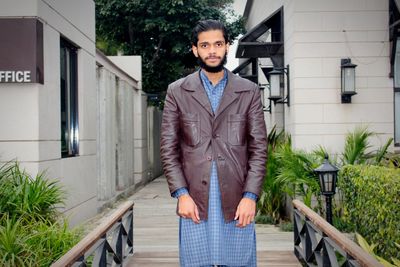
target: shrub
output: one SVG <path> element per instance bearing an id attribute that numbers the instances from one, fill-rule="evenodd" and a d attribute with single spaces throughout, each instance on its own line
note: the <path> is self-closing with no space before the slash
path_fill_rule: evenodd
<path id="1" fill-rule="evenodd" d="M 284 202 L 285 200 L 284 183 L 278 182 L 276 178 L 280 169 L 282 164 L 277 160 L 275 151 L 285 143 L 290 142 L 290 138 L 282 131 L 278 133 L 275 126 L 274 126 L 268 136 L 268 156 L 266 168 L 266 173 L 260 197 L 257 203 L 257 217 L 259 217 L 258 223 L 266 223 L 277 224 L 284 215 Z"/>
<path id="2" fill-rule="evenodd" d="M 81 234 L 78 230 L 69 230 L 67 221 L 57 221 L 59 214 L 57 208 L 63 204 L 64 192 L 58 182 L 47 180 L 43 172 L 33 178 L 21 168 L 17 162 L 10 162 L 0 167 L 0 266 L 48 266 L 54 261 L 64 254 L 75 244 L 79 241 Z"/>
<path id="3" fill-rule="evenodd" d="M 343 167 L 340 173 L 339 186 L 343 194 L 344 199 L 343 206 L 343 220 L 349 224 L 352 228 L 366 238 L 368 241 L 377 245 L 377 250 L 379 255 L 385 258 L 400 258 L 400 252 L 394 243 L 400 241 L 400 169 L 396 169 L 377 166 L 358 165 L 358 166 L 348 165 Z"/>
<path id="4" fill-rule="evenodd" d="M 51 181 L 45 178 L 45 173 L 38 173 L 33 179 L 29 174 L 22 170 L 17 162 L 11 162 L 0 167 L 0 213 L 18 217 L 24 216 L 24 214 L 30 214 L 31 219 L 38 220 L 42 219 L 54 221 L 58 215 L 57 210 L 63 203 L 64 193 L 57 181 Z"/>

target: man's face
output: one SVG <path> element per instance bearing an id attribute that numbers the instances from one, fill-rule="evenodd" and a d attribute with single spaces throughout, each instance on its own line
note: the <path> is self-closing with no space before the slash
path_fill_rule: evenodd
<path id="1" fill-rule="evenodd" d="M 211 30 L 209 31 L 201 32 L 198 36 L 198 41 L 197 46 L 192 45 L 192 50 L 194 54 L 198 59 L 201 67 L 209 72 L 217 72 L 222 71 L 223 67 L 226 62 L 226 55 L 230 45 L 226 43 L 223 34 L 222 30 Z"/>

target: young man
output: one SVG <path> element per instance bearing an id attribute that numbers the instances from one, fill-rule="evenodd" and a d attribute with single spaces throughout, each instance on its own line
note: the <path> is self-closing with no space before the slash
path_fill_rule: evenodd
<path id="1" fill-rule="evenodd" d="M 177 213 L 180 217 L 180 264 L 185 267 L 214 266 L 256 266 L 256 245 L 254 219 L 256 208 L 256 201 L 259 196 L 264 176 L 267 150 L 266 131 L 259 89 L 257 85 L 233 74 L 224 67 L 229 46 L 227 32 L 223 24 L 212 19 L 198 22 L 192 33 L 192 50 L 202 69 L 169 85 L 165 102 L 161 131 L 161 158 L 171 194 L 178 199 Z"/>

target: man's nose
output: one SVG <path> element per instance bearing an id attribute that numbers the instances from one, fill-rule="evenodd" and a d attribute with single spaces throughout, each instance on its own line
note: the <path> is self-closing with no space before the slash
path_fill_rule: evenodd
<path id="1" fill-rule="evenodd" d="M 213 44 L 212 46 L 211 44 L 209 52 L 211 54 L 215 54 L 216 52 L 216 48 Z"/>

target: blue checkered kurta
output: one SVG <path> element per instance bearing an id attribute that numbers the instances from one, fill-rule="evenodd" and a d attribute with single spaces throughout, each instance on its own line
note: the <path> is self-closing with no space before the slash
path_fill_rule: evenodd
<path id="1" fill-rule="evenodd" d="M 210 183 L 208 217 L 208 221 L 201 221 L 200 224 L 196 224 L 190 219 L 180 218 L 179 236 L 180 264 L 183 267 L 198 267 L 218 265 L 233 267 L 243 266 L 250 267 L 256 266 L 256 246 L 255 227 L 254 222 L 244 228 L 236 227 L 237 220 L 225 224 L 221 203 L 221 195 L 219 187 L 216 162 L 213 160 L 210 175 Z M 226 71 L 223 79 L 217 85 L 213 86 L 204 73 L 200 70 L 200 76 L 214 112 L 216 111 L 222 97 L 224 89 L 227 83 L 227 75 Z M 174 192 L 173 196 L 177 197 L 188 192 L 186 188 L 181 188 Z M 243 196 L 256 200 L 258 196 L 247 191 Z"/>

